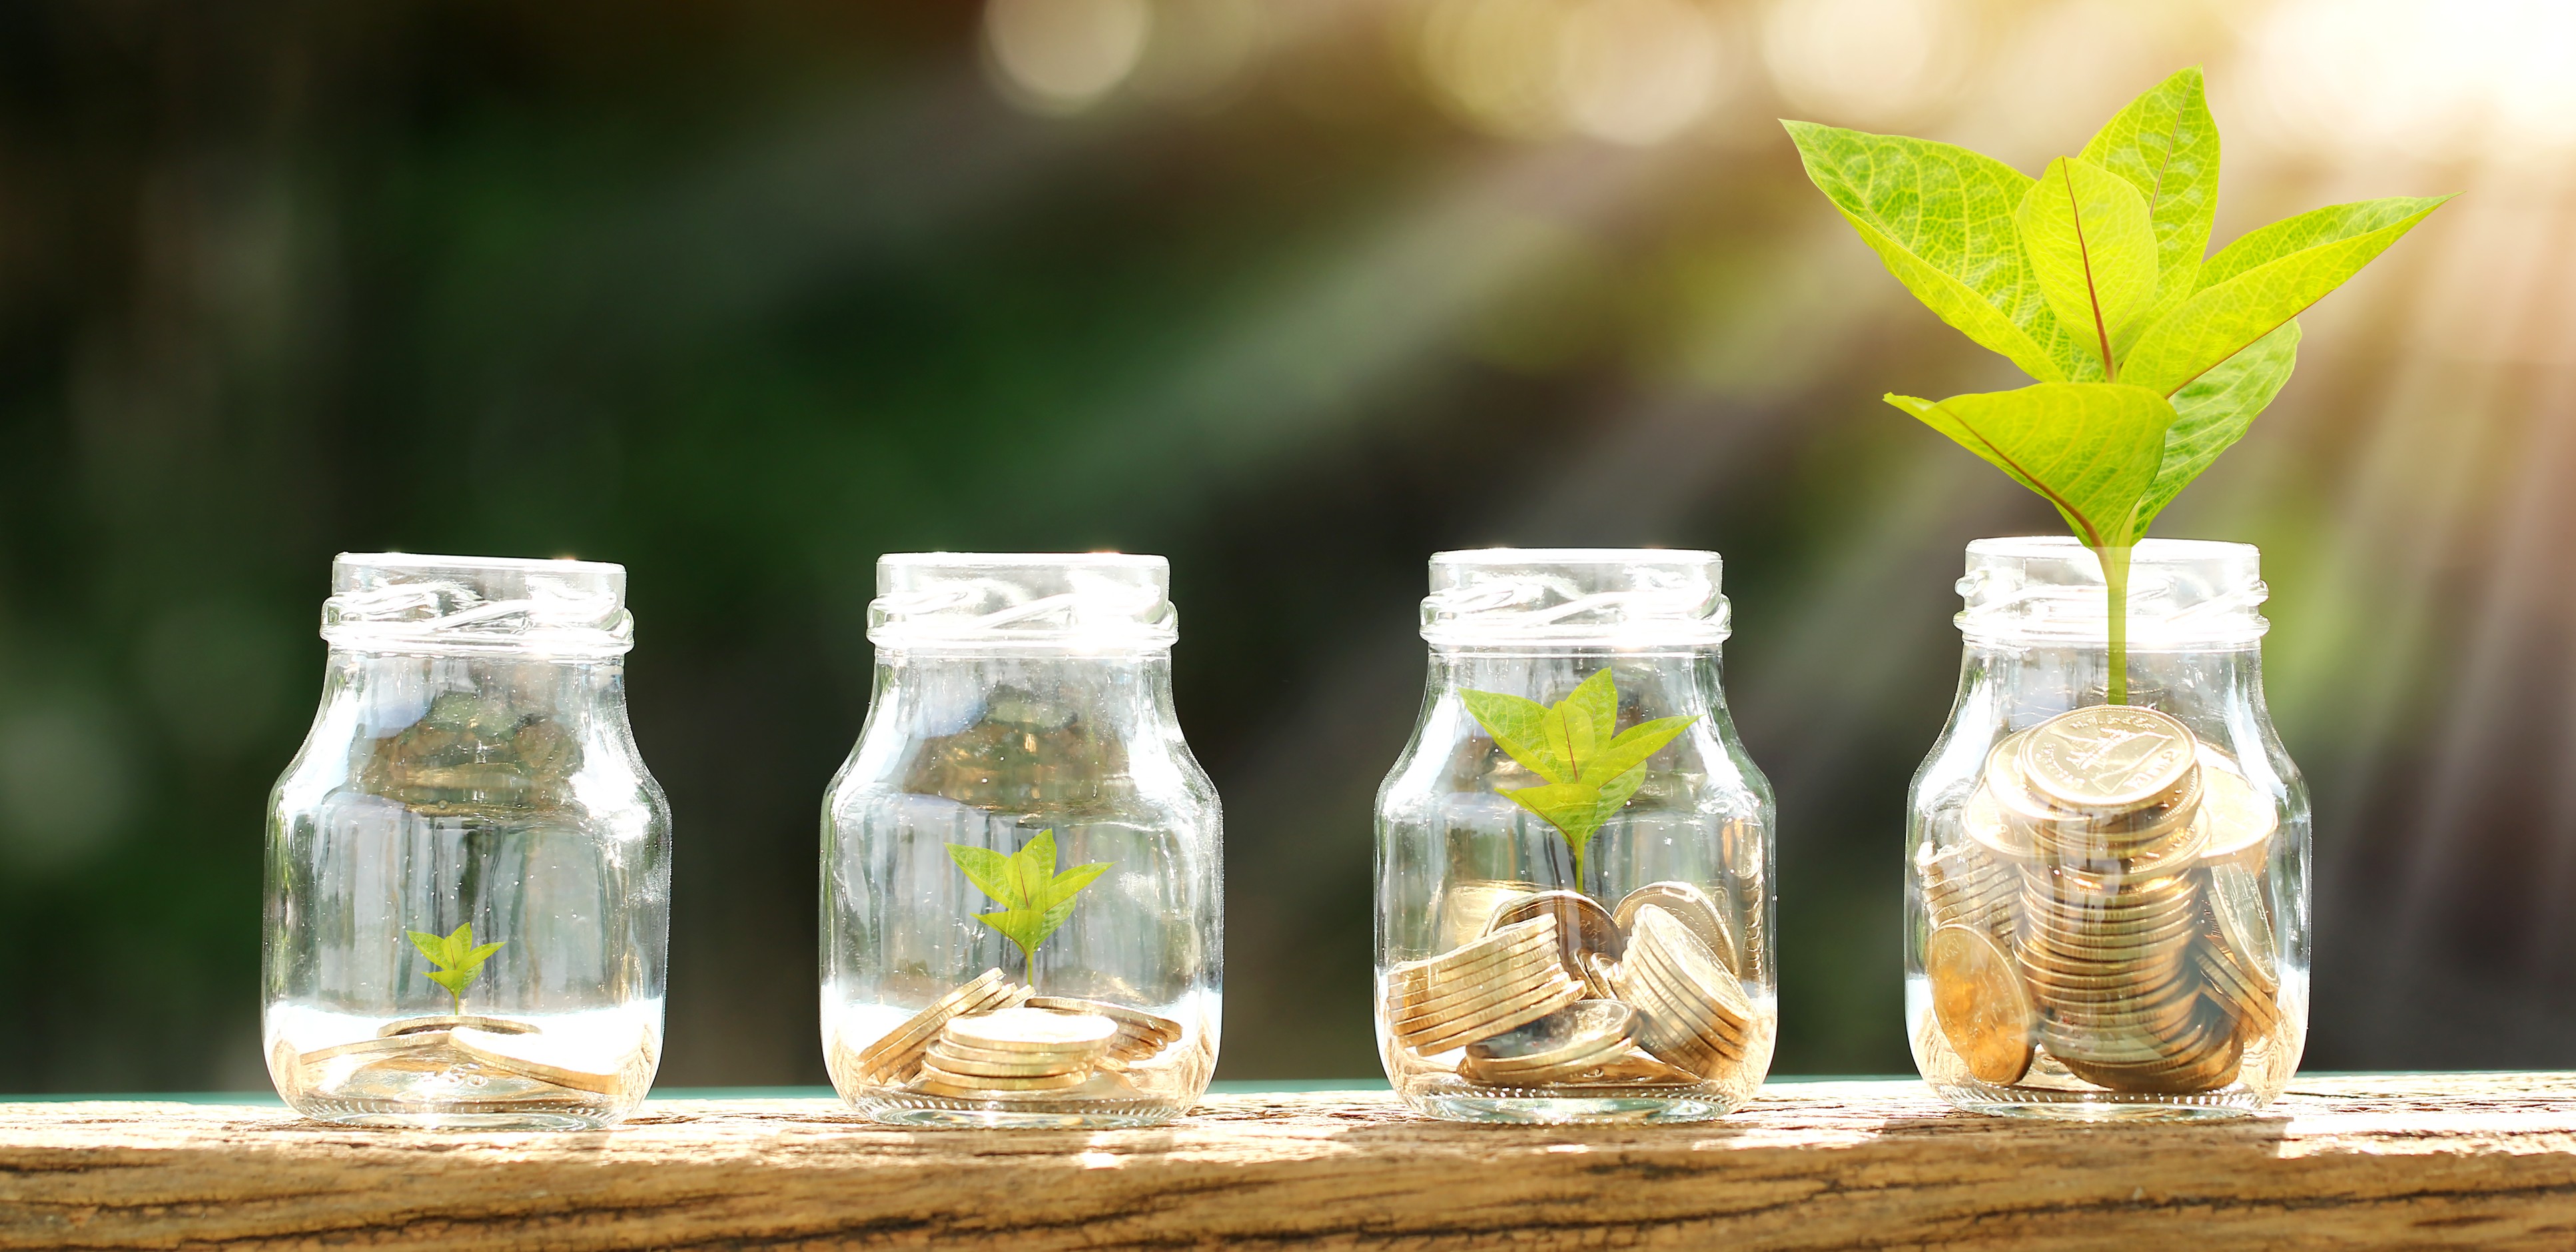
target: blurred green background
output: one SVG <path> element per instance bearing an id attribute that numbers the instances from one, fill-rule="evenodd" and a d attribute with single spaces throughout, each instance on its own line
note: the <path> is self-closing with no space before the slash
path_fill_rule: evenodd
<path id="1" fill-rule="evenodd" d="M 667 1085 L 820 1083 L 813 1014 L 816 804 L 865 713 L 872 559 L 893 550 L 1127 548 L 1172 558 L 1182 719 L 1229 809 L 1228 1079 L 1368 1075 L 1369 802 L 1419 703 L 1424 558 L 1436 548 L 1499 543 L 1716 547 L 1737 609 L 1727 675 L 1744 737 L 1781 797 L 1782 1072 L 1898 1072 L 1901 796 L 1955 683 L 1954 580 L 1968 539 L 2057 528 L 2042 503 L 1876 399 L 2013 386 L 2019 376 L 1919 310 L 1801 177 L 1779 115 L 1969 142 L 2033 170 L 2172 68 L 2203 62 L 2228 145 L 2218 238 L 2322 202 L 2469 192 L 2307 318 L 2301 370 L 2246 443 L 2179 500 L 2157 533 L 2260 543 L 2270 584 L 2272 708 L 2317 797 L 2315 1067 L 2576 1064 L 2576 673 L 2575 324 L 2570 317 L 2576 20 L 2559 4 L 2036 0 L 1299 0 L 998 0 L 990 5 L 795 3 L 26 4 L 0 9 L 0 1051 L 0 1091 L 263 1088 L 255 996 L 261 807 L 319 693 L 318 609 L 337 550 L 589 556 L 631 569 L 637 733 L 678 814 Z"/>

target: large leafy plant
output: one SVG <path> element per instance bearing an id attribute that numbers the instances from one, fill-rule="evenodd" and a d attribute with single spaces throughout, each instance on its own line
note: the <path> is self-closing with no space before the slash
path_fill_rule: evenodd
<path id="1" fill-rule="evenodd" d="M 1511 758 L 1546 781 L 1542 785 L 1509 791 L 1508 797 L 1558 830 L 1570 848 L 1578 889 L 1585 881 L 1586 850 L 1590 837 L 1635 794 L 1644 781 L 1647 760 L 1686 730 L 1696 717 L 1668 717 L 1641 722 L 1624 732 L 1615 732 L 1618 698 L 1612 671 L 1605 666 L 1551 706 L 1507 693 L 1462 690 L 1461 697 L 1470 714 Z"/>
<path id="2" fill-rule="evenodd" d="M 948 853 L 971 883 L 1003 907 L 996 911 L 977 915 L 978 919 L 1010 940 L 1023 952 L 1028 982 L 1034 987 L 1034 951 L 1072 916 L 1078 893 L 1108 868 L 1110 863 L 1087 863 L 1056 873 L 1057 848 L 1051 828 L 1040 832 L 1014 855 L 962 844 L 947 844 Z"/>
<path id="3" fill-rule="evenodd" d="M 2393 198 L 2324 207 L 2257 229 L 2208 256 L 2221 149 L 2199 69 L 2181 71 L 2125 106 L 2076 156 L 2053 159 L 2037 178 L 1957 145 L 1785 121 L 1810 177 L 1902 283 L 1940 318 L 2040 381 L 2022 389 L 1929 400 L 1893 394 L 1884 397 L 2044 497 L 2101 561 L 2109 597 L 2109 702 L 2126 702 L 2126 596 L 2131 550 L 2158 513 L 2244 432 L 2290 376 L 2300 335 L 2295 316 L 2358 271 L 2448 198 Z"/>

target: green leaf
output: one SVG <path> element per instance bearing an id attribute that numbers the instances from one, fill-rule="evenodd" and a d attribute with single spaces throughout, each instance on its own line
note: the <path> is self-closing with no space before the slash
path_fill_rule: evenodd
<path id="1" fill-rule="evenodd" d="M 2159 469 L 2137 507 L 2131 534 L 2142 535 L 2165 506 L 2247 431 L 2252 420 L 2272 401 L 2292 373 L 2301 332 L 2295 319 L 2181 388 L 2171 400 L 2177 416 L 2167 433 Z"/>
<path id="2" fill-rule="evenodd" d="M 1019 947 L 1033 970 L 1035 951 L 1072 916 L 1076 895 L 1110 867 L 1108 862 L 1088 863 L 1056 873 L 1057 849 L 1051 828 L 1032 837 L 1019 851 L 1006 857 L 987 849 L 955 844 L 947 845 L 951 857 L 977 888 L 1005 907 L 976 917 Z"/>
<path id="3" fill-rule="evenodd" d="M 2210 259 L 2201 272 L 2202 289 L 2143 333 L 2122 365 L 2121 381 L 2170 395 L 2281 326 L 2357 272 L 2448 198 L 2401 198 L 2319 209 L 2252 232 Z"/>
<path id="4" fill-rule="evenodd" d="M 2164 438 L 2176 414 L 2161 394 L 2124 383 L 2042 383 L 2012 391 L 1956 396 L 1937 402 L 1890 394 L 1887 402 L 1917 417 L 2049 500 L 2079 539 L 2091 547 L 2126 546 L 2135 536 L 2129 529 L 2137 505 L 2161 463 Z"/>
<path id="5" fill-rule="evenodd" d="M 1518 789 L 1507 794 L 1509 798 L 1560 831 L 1580 857 L 1581 847 L 1604 819 L 1600 812 L 1601 788 L 1581 783 L 1565 783 Z"/>
<path id="6" fill-rule="evenodd" d="M 1582 782 L 1605 787 L 1609 781 L 1638 769 L 1644 762 L 1685 731 L 1696 721 L 1697 717 L 1668 717 L 1641 723 L 1620 734 L 1603 752 L 1587 765 Z"/>
<path id="7" fill-rule="evenodd" d="M 1571 781 L 1574 775 L 1570 765 L 1549 746 L 1545 730 L 1546 706 L 1515 695 L 1476 691 L 1461 691 L 1461 699 L 1471 716 L 1504 751 L 1521 765 L 1551 782 Z"/>
<path id="8" fill-rule="evenodd" d="M 448 958 L 445 937 L 434 933 L 407 931 L 407 938 L 434 966 L 444 967 L 452 963 Z"/>
<path id="9" fill-rule="evenodd" d="M 2158 279 L 2157 244 L 2144 197 L 2126 181 L 2083 159 L 2057 158 L 2028 190 L 2014 214 L 2020 238 L 2038 283 L 2059 323 L 2083 335 L 2107 371 L 2115 360 L 2114 337 L 2155 302 Z"/>
<path id="10" fill-rule="evenodd" d="M 1589 772 L 1589 762 L 1611 742 L 1618 706 L 1618 697 L 1611 668 L 1605 666 L 1577 686 L 1559 705 L 1565 723 L 1569 748 L 1566 759 L 1578 777 Z"/>
<path id="11" fill-rule="evenodd" d="M 2034 180 L 2000 162 L 1954 145 L 1854 131 L 1803 122 L 1783 121 L 1811 178 L 1900 282 L 1942 320 L 2044 382 L 2066 380 L 2071 362 L 2081 362 L 2073 337 L 2062 331 L 2020 246 L 2011 218 Z"/>
<path id="12" fill-rule="evenodd" d="M 450 992 L 452 996 L 460 997 L 463 993 L 477 977 L 477 973 L 471 970 L 455 969 L 428 972 L 427 977 L 435 983 Z"/>
<path id="13" fill-rule="evenodd" d="M 477 970 L 495 953 L 505 946 L 507 941 L 498 941 L 478 946 L 463 954 L 459 960 L 454 963 L 457 969 L 469 971 Z"/>
<path id="14" fill-rule="evenodd" d="M 2217 124 L 2207 109 L 2202 71 L 2194 67 L 2178 72 L 2133 100 L 2098 131 L 2081 153 L 2082 158 L 2128 181 L 2145 199 L 2156 240 L 2159 281 L 2155 307 L 2131 327 L 2131 337 L 2195 292 L 2214 217 L 2220 160 L 2220 139 Z M 2115 334 L 2115 348 L 2124 355 L 2129 345 Z"/>

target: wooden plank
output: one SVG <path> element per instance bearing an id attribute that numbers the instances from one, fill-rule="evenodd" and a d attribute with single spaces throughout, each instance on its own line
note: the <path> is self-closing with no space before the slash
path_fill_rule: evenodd
<path id="1" fill-rule="evenodd" d="M 2204 1241 L 2213 1246 L 2576 1247 L 2576 1074 L 2309 1079 L 2266 1117 L 2212 1125 L 2064 1125 L 1950 1114 L 1912 1081 L 1776 1085 L 1754 1106 L 1722 1122 L 1670 1128 L 1521 1128 L 1448 1125 L 1411 1119 L 1384 1092 L 1212 1096 L 1198 1115 L 1166 1129 L 1096 1133 L 905 1131 L 866 1126 L 829 1101 L 654 1101 L 627 1127 L 583 1134 L 428 1134 L 337 1129 L 256 1107 L 117 1103 L 0 1105 L 0 1247 L 367 1246 L 600 1248 L 741 1245 L 1116 1247 L 1243 1244 L 1406 1247 L 1633 1245 L 1741 1249 L 1919 1245 L 2126 1248 Z"/>

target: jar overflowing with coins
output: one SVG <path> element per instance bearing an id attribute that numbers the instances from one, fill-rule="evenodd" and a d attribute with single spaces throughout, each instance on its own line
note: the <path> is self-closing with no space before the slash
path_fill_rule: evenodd
<path id="1" fill-rule="evenodd" d="M 622 658 L 633 642 L 621 566 L 591 562 L 342 554 L 322 617 L 329 652 L 322 705 L 301 749 L 272 794 L 267 822 L 264 1041 L 273 1082 L 291 1108 L 333 1122 L 412 1127 L 583 1129 L 615 1123 L 642 1101 L 658 1064 L 663 1022 L 670 852 L 669 806 L 639 756 L 627 720 Z"/>
<path id="2" fill-rule="evenodd" d="M 1185 744 L 1172 704 L 1170 654 L 1178 632 L 1162 557 L 1100 554 L 898 554 L 881 559 L 868 634 L 877 649 L 874 696 L 860 739 L 829 791 L 823 813 L 822 1032 L 828 1068 L 841 1097 L 872 1120 L 914 1126 L 1099 1127 L 1153 1125 L 1184 1113 L 1206 1089 L 1217 1056 L 1221 991 L 1221 824 L 1216 792 Z"/>
<path id="3" fill-rule="evenodd" d="M 1747 1101 L 1763 1082 L 1776 1039 L 1770 878 L 1774 813 L 1769 787 L 1737 741 L 1719 682 L 1719 652 L 1729 625 L 1714 552 L 1496 549 L 1436 555 L 1422 621 L 1431 660 L 1421 721 L 1377 798 L 1375 1022 L 1382 1060 L 1393 1088 L 1418 1113 L 1483 1122 L 1685 1121 L 1720 1116 Z"/>
<path id="4" fill-rule="evenodd" d="M 2112 704 L 2105 587 L 2098 557 L 2069 538 L 1984 539 L 1968 547 L 1962 680 L 1952 718 L 1912 785 L 1907 880 L 1907 1012 L 1913 1051 L 1923 1077 L 1956 1106 L 1989 1112 L 2078 1117 L 2230 1115 L 2264 1107 L 2282 1091 L 2299 1064 L 2307 1014 L 2309 814 L 2306 791 L 2267 719 L 2260 667 L 2263 586 L 2250 545 L 2146 539 L 2132 553 L 2123 703 Z"/>

